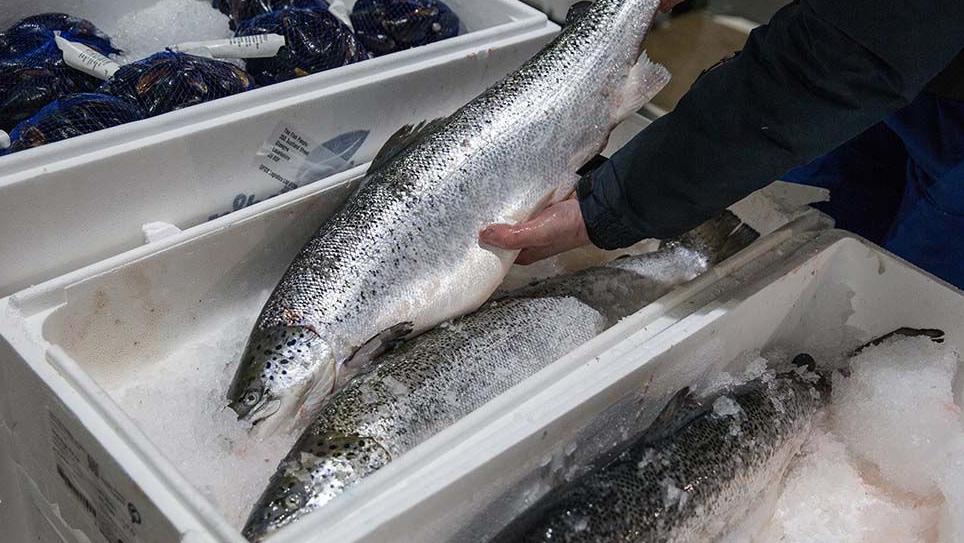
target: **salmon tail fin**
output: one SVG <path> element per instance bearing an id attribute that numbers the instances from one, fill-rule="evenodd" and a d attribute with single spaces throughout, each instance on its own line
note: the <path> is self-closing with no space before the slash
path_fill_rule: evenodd
<path id="1" fill-rule="evenodd" d="M 706 252 L 711 264 L 716 264 L 729 258 L 748 246 L 759 238 L 759 233 L 744 223 L 732 211 L 726 210 L 681 237 L 679 242 L 692 248 Z"/>

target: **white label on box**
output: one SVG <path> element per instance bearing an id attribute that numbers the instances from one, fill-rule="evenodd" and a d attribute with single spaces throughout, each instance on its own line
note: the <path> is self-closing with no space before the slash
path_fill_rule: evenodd
<path id="1" fill-rule="evenodd" d="M 284 191 L 290 191 L 298 188 L 297 178 L 309 156 L 311 151 L 318 143 L 314 140 L 290 127 L 279 125 L 269 138 L 258 154 L 257 167 L 259 172 L 281 184 Z"/>
<path id="2" fill-rule="evenodd" d="M 94 524 L 107 541 L 128 543 L 140 541 L 134 527 L 142 522 L 141 516 L 136 507 L 101 476 L 99 463 L 74 436 L 63 422 L 52 413 L 48 411 L 51 443 L 55 459 L 57 477 L 91 518 Z"/>
<path id="3" fill-rule="evenodd" d="M 307 131 L 282 123 L 277 126 L 256 154 L 253 166 L 257 174 L 279 184 L 280 188 L 265 190 L 257 194 L 240 193 L 234 196 L 227 211 L 220 211 L 209 215 L 208 220 L 213 220 L 258 203 L 263 200 L 345 171 L 356 165 L 355 156 L 368 138 L 370 132 L 366 130 L 355 130 L 344 133 L 319 144 L 315 143 L 322 138 L 309 136 Z"/>
<path id="4" fill-rule="evenodd" d="M 120 68 L 119 64 L 95 50 L 83 44 L 72 42 L 61 37 L 58 31 L 55 35 L 55 40 L 58 47 L 62 52 L 65 64 L 77 70 L 102 80 L 106 80 L 113 76 Z"/>
<path id="5" fill-rule="evenodd" d="M 277 34 L 261 34 L 256 35 L 206 41 L 185 42 L 172 46 L 170 50 L 215 58 L 230 59 L 263 58 L 270 58 L 276 56 L 282 47 L 286 46 L 286 40 L 284 36 Z"/>

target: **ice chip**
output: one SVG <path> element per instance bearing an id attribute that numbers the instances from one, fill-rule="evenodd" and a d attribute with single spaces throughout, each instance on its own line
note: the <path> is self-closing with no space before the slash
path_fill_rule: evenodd
<path id="1" fill-rule="evenodd" d="M 738 418 L 743 412 L 742 407 L 734 400 L 728 396 L 721 396 L 713 402 L 713 410 L 715 415 L 719 417 L 729 417 Z"/>

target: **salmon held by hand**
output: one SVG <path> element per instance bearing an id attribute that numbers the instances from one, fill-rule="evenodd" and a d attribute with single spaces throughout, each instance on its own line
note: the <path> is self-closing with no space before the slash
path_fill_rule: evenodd
<path id="1" fill-rule="evenodd" d="M 580 168 L 606 146 L 611 129 L 653 97 L 669 81 L 669 73 L 642 53 L 641 46 L 660 0 L 602 0 L 575 8 L 564 31 L 524 66 L 451 115 L 417 128 L 406 127 L 393 137 L 374 161 L 363 185 L 343 209 L 326 222 L 296 258 L 269 299 L 256 324 L 229 393 L 232 409 L 265 432 L 274 432 L 283 422 L 300 431 L 316 413 L 322 401 L 392 342 L 478 308 L 499 286 L 518 253 L 479 246 L 478 232 L 488 224 L 520 222 L 571 193 Z"/>

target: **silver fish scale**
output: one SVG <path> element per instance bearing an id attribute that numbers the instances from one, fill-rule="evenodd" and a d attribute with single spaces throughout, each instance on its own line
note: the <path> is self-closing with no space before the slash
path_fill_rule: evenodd
<path id="1" fill-rule="evenodd" d="M 635 445 L 609 464 L 586 475 L 559 492 L 545 497 L 499 537 L 497 541 L 593 543 L 624 542 L 696 542 L 711 541 L 722 535 L 753 506 L 769 485 L 778 482 L 809 432 L 821 400 L 810 385 L 794 377 L 781 377 L 767 384 L 758 381 L 745 392 L 732 396 L 743 412 L 735 416 L 720 416 L 707 412 L 673 435 L 658 442 Z"/>
<path id="2" fill-rule="evenodd" d="M 319 418 L 306 432 L 305 442 L 348 436 L 364 436 L 378 442 L 393 458 L 407 451 L 600 333 L 605 325 L 604 319 L 594 310 L 572 298 L 547 298 L 534 300 L 511 300 L 488 305 L 476 313 L 444 327 L 431 331 L 382 358 L 378 366 L 368 373 L 357 377 L 331 399 Z"/>
<path id="3" fill-rule="evenodd" d="M 314 329 L 342 360 L 372 336 L 401 322 L 414 322 L 418 331 L 477 307 L 498 286 L 511 259 L 511 254 L 483 249 L 477 243 L 478 230 L 492 222 L 521 220 L 530 214 L 554 192 L 571 188 L 575 169 L 604 146 L 616 118 L 621 87 L 640 50 L 639 45 L 655 10 L 655 1 L 604 0 L 521 69 L 468 104 L 387 165 L 373 172 L 349 205 L 326 224 L 295 260 L 265 307 L 256 329 L 296 325 Z"/>

